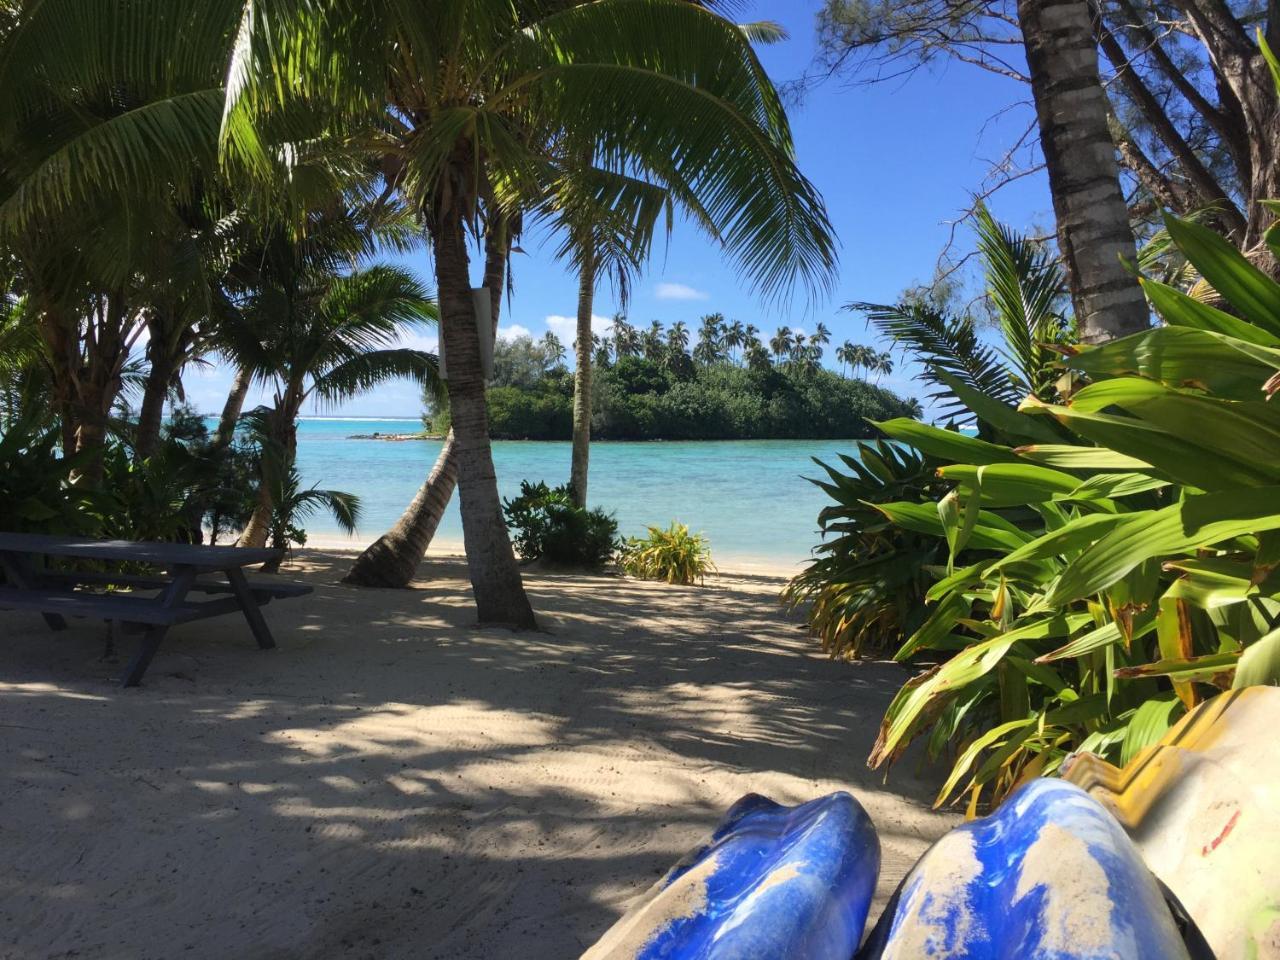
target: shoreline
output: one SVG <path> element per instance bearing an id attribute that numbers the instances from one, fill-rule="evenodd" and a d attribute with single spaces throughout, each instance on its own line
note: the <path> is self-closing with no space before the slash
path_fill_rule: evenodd
<path id="1" fill-rule="evenodd" d="M 806 561 L 801 560 L 792 562 L 764 558 L 729 555 L 722 561 L 716 559 L 713 552 L 713 560 L 716 564 L 718 577 L 731 578 L 736 575 L 749 576 L 766 576 L 789 580 L 801 572 Z M 355 555 L 367 548 L 375 538 L 368 538 L 358 535 L 352 539 L 330 534 L 308 535 L 307 544 L 293 548 L 295 552 L 310 550 Z M 463 541 L 437 537 L 433 540 L 426 559 L 448 559 L 465 562 L 465 551 Z"/>

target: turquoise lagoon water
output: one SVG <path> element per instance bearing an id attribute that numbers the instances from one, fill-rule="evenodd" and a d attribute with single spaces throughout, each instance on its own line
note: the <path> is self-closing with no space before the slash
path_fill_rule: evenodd
<path id="1" fill-rule="evenodd" d="M 709 536 L 713 555 L 721 567 L 756 565 L 799 568 L 819 539 L 815 517 L 827 501 L 819 489 L 804 479 L 822 473 L 809 458 L 833 459 L 836 452 L 848 452 L 853 444 L 839 441 L 722 441 L 714 442 L 605 442 L 592 444 L 590 503 L 616 513 L 622 535 L 642 534 L 646 526 L 678 520 Z M 414 433 L 422 428 L 419 420 L 313 419 L 299 423 L 298 464 L 304 483 L 358 494 L 362 502 L 362 519 L 354 543 L 367 543 L 382 533 L 400 516 L 427 474 L 441 446 L 440 441 L 389 441 L 349 439 L 354 434 Z M 516 495 L 521 479 L 558 484 L 567 481 L 570 465 L 569 442 L 494 442 L 494 458 L 502 497 Z M 456 497 L 436 536 L 437 548 L 460 547 L 462 532 Z M 317 515 L 306 524 L 314 538 L 328 543 L 342 537 L 330 518 Z"/>

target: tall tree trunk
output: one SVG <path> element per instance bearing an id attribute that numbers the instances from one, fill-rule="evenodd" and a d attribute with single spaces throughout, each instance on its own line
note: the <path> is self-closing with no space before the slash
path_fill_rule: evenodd
<path id="1" fill-rule="evenodd" d="M 408 507 L 390 530 L 362 552 L 343 581 L 355 585 L 403 589 L 410 583 L 423 559 L 456 488 L 458 475 L 457 446 L 451 429 L 429 475 Z M 485 235 L 485 256 L 484 287 L 491 293 L 492 333 L 496 338 L 511 240 L 508 221 L 503 215 L 494 212 Z"/>
<path id="2" fill-rule="evenodd" d="M 447 507 L 457 483 L 458 474 L 455 437 L 451 429 L 431 471 L 409 506 L 392 528 L 360 554 L 343 582 L 361 586 L 403 588 L 413 579 Z"/>
<path id="3" fill-rule="evenodd" d="M 1084 342 L 1095 343 L 1141 331 L 1150 325 L 1149 311 L 1137 279 L 1127 271 L 1121 257 L 1132 261 L 1136 256 L 1136 246 L 1121 188 L 1114 144 L 1107 125 L 1108 102 L 1101 84 L 1092 21 L 1087 0 L 1018 0 L 1018 10 L 1056 218 L 1058 237 L 1075 311 Z"/>
<path id="4" fill-rule="evenodd" d="M 432 226 L 440 315 L 441 337 L 445 350 L 453 431 L 457 445 L 460 505 L 469 571 L 480 623 L 504 624 L 519 629 L 536 629 L 536 621 L 524 587 L 502 514 L 491 450 L 479 334 L 476 328 L 462 211 L 457 200 L 440 202 Z"/>
<path id="5" fill-rule="evenodd" d="M 574 501 L 582 508 L 587 504 L 592 406 L 592 319 L 596 273 L 594 241 L 588 231 L 583 243 L 576 330 L 571 480 Z"/>
<path id="6" fill-rule="evenodd" d="M 213 443 L 214 450 L 219 453 L 229 447 L 233 440 L 236 427 L 252 381 L 252 373 L 244 368 L 238 368 L 222 412 Z"/>
<path id="7" fill-rule="evenodd" d="M 135 451 L 138 458 L 145 459 L 154 453 L 158 445 L 162 428 L 164 407 L 177 367 L 176 357 L 156 336 L 155 330 L 147 350 L 150 366 L 147 377 L 135 435 Z"/>

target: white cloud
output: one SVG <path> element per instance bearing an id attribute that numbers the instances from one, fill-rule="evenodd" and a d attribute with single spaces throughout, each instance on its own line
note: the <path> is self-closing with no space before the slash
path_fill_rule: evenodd
<path id="1" fill-rule="evenodd" d="M 532 338 L 533 335 L 531 330 L 519 324 L 514 324 L 506 327 L 500 326 L 497 333 L 498 339 L 503 341 L 510 342 L 521 337 L 528 337 Z"/>
<path id="2" fill-rule="evenodd" d="M 403 331 L 399 334 L 397 347 L 416 349 L 435 354 L 438 349 L 438 337 L 436 333 L 423 333 Z"/>
<path id="3" fill-rule="evenodd" d="M 545 321 L 549 330 L 554 333 L 566 345 L 571 344 L 576 336 L 577 321 L 575 317 L 560 315 L 548 315 Z M 612 325 L 612 318 L 593 314 L 591 324 L 593 333 L 602 336 L 608 333 Z"/>
<path id="4" fill-rule="evenodd" d="M 709 294 L 687 285 L 678 283 L 664 282 L 659 284 L 656 289 L 656 297 L 661 300 L 696 301 L 709 300 Z"/>

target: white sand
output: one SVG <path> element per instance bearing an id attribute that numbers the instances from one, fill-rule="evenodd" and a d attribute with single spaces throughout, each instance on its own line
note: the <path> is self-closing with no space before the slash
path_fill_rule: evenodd
<path id="1" fill-rule="evenodd" d="M 781 580 L 764 576 L 727 577 L 702 590 L 612 579 L 529 575 L 527 584 L 546 633 L 522 635 L 474 628 L 465 571 L 455 559 L 431 560 L 412 591 L 357 590 L 336 584 L 350 558 L 333 552 L 298 554 L 316 595 L 267 607 L 280 648 L 259 652 L 240 618 L 228 617 L 175 628 L 138 690 L 114 685 L 121 665 L 100 662 L 102 625 L 84 622 L 52 635 L 36 615 L 0 611 L 0 958 L 443 958 L 573 958 L 594 941 L 669 864 L 703 839 L 732 801 L 752 790 L 792 804 L 841 788 L 855 792 L 875 821 L 883 844 L 882 901 L 928 843 L 956 821 L 927 811 L 928 789 L 904 763 L 886 786 L 863 766 L 882 710 L 906 674 L 896 665 L 830 663 L 775 603 Z"/>

